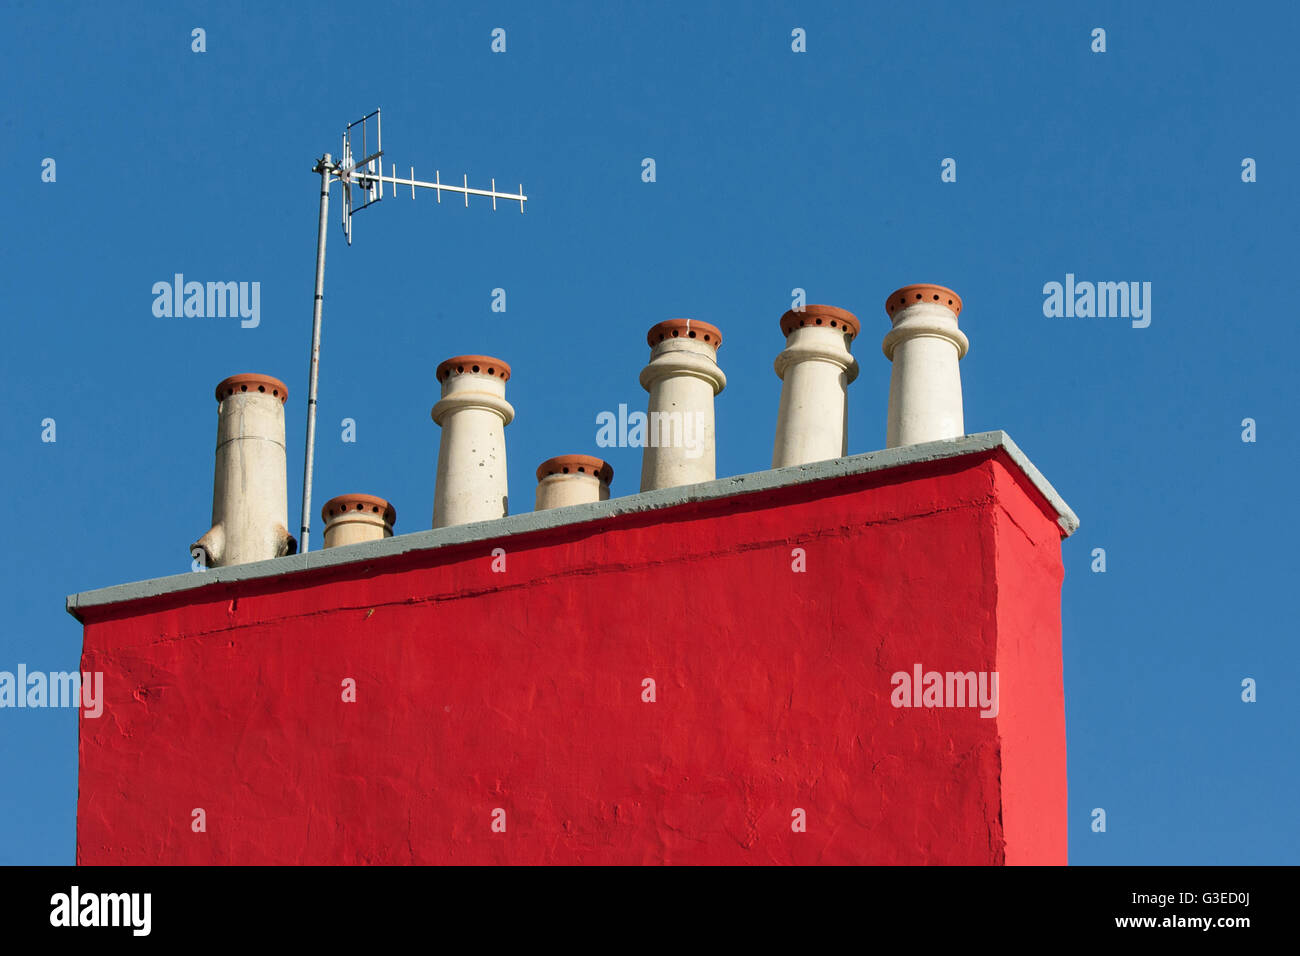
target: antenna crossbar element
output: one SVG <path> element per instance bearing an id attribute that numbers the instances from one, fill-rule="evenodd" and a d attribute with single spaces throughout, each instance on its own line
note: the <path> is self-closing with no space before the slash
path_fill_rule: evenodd
<path id="1" fill-rule="evenodd" d="M 439 171 L 435 171 L 435 180 L 432 182 L 415 179 L 413 166 L 409 177 L 399 177 L 394 163 L 391 176 L 381 173 L 355 172 L 350 176 L 351 182 L 368 187 L 372 184 L 388 183 L 394 187 L 394 197 L 398 186 L 410 186 L 413 199 L 416 187 L 434 190 L 440 204 L 442 192 L 446 192 L 466 195 L 467 205 L 469 196 L 481 196 L 491 198 L 495 209 L 497 199 L 519 203 L 521 214 L 528 197 L 522 192 L 522 184 L 519 192 L 514 194 L 497 191 L 494 177 L 490 189 L 481 189 L 468 187 L 467 175 L 463 178 L 464 185 L 460 187 L 441 183 Z M 365 207 L 358 207 L 354 212 Z"/>
<path id="2" fill-rule="evenodd" d="M 431 182 L 416 178 L 413 166 L 409 167 L 409 177 L 398 177 L 396 163 L 390 163 L 390 175 L 384 175 L 383 160 L 381 113 L 378 108 L 360 119 L 348 124 L 343 134 L 340 161 L 332 170 L 332 176 L 341 183 L 343 190 L 342 223 L 347 243 L 352 244 L 352 216 L 384 198 L 385 183 L 392 187 L 392 195 L 396 198 L 398 185 L 409 187 L 414 200 L 417 188 L 433 190 L 440 205 L 443 192 L 463 195 L 466 208 L 472 195 L 490 198 L 495 211 L 499 200 L 518 203 L 522 214 L 527 198 L 520 183 L 518 193 L 498 192 L 493 178 L 489 189 L 470 188 L 465 174 L 462 187 L 441 183 L 440 170 L 435 170 L 435 179 Z"/>

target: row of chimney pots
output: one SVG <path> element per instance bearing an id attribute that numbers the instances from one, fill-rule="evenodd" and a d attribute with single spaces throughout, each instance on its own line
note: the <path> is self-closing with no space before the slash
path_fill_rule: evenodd
<path id="1" fill-rule="evenodd" d="M 294 554 L 298 543 L 288 531 L 284 403 L 289 395 L 283 382 L 265 375 L 240 373 L 219 383 L 212 528 L 190 547 L 211 568 Z M 648 437 L 642 454 L 641 492 L 715 479 L 714 400 L 727 383 L 717 358 L 722 336 L 714 325 L 690 319 L 668 319 L 649 329 L 650 360 L 639 376 L 648 394 Z M 431 526 L 437 528 L 499 518 L 507 514 L 505 429 L 515 414 L 504 393 L 512 371 L 505 361 L 484 355 L 464 355 L 442 361 L 435 372 L 442 392 L 430 415 L 442 429 Z M 953 290 L 934 284 L 915 284 L 896 290 L 885 303 L 892 326 L 881 346 L 892 367 L 887 423 L 887 448 L 963 436 L 962 395 L 958 363 L 969 347 L 957 324 L 963 303 Z M 853 313 L 827 305 L 808 305 L 780 317 L 786 344 L 773 365 L 782 382 L 772 462 L 775 469 L 841 457 L 847 453 L 847 388 L 860 371 L 850 348 L 861 327 Z M 571 454 L 550 458 L 537 468 L 536 511 L 608 499 L 614 470 L 594 456 Z M 392 503 L 371 494 L 344 494 L 323 505 L 324 547 L 329 548 L 392 536 L 397 515 Z"/>

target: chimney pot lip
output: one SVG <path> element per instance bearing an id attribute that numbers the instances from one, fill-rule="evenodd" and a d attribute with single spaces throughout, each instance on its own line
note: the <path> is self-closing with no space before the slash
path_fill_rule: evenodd
<path id="1" fill-rule="evenodd" d="M 370 516 L 380 513 L 390 528 L 395 524 L 396 516 L 395 507 L 385 499 L 364 493 L 352 493 L 337 496 L 326 502 L 321 511 L 322 520 L 328 525 L 336 518 L 342 517 L 344 513 L 364 513 Z"/>
<path id="2" fill-rule="evenodd" d="M 484 355 L 461 355 L 446 359 L 437 366 L 434 377 L 441 383 L 453 372 L 457 374 L 467 374 L 473 371 L 474 366 L 478 366 L 478 374 L 488 374 L 507 382 L 511 376 L 511 368 L 508 363 L 498 358 Z"/>
<path id="3" fill-rule="evenodd" d="M 236 393 L 260 392 L 264 394 L 279 398 L 283 405 L 288 399 L 288 389 L 284 382 L 276 378 L 258 373 L 240 373 L 222 380 L 215 389 L 216 401 L 220 402 Z"/>
<path id="4" fill-rule="evenodd" d="M 819 325 L 823 327 L 844 328 L 852 338 L 860 333 L 860 322 L 854 314 L 844 309 L 828 305 L 816 304 L 804 305 L 803 311 L 789 310 L 783 314 L 780 321 L 782 332 L 787 336 L 802 325 Z"/>
<path id="5" fill-rule="evenodd" d="M 682 318 L 673 318 L 658 323 L 651 327 L 647 334 L 647 343 L 652 348 L 661 342 L 673 338 L 690 338 L 711 345 L 715 350 L 720 347 L 722 340 L 722 333 L 717 327 L 709 323 L 698 320 Z"/>
<path id="6" fill-rule="evenodd" d="M 904 307 L 924 303 L 943 305 L 953 311 L 955 315 L 961 315 L 962 301 L 959 295 L 951 289 L 941 285 L 925 283 L 904 286 L 892 292 L 885 302 L 886 312 L 891 318 Z"/>
<path id="7" fill-rule="evenodd" d="M 550 458 L 539 465 L 536 472 L 537 480 L 540 481 L 552 474 L 564 474 L 567 467 L 569 474 L 591 474 L 608 485 L 612 482 L 613 472 L 612 465 L 597 457 L 581 454 L 567 454 Z M 579 473 L 580 468 L 585 470 Z"/>

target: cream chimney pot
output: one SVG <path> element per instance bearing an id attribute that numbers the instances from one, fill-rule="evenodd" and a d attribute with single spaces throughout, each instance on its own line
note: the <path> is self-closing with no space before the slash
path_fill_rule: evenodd
<path id="1" fill-rule="evenodd" d="M 329 548 L 392 537 L 396 515 L 395 508 L 385 499 L 365 494 L 348 494 L 332 498 L 323 506 L 321 514 L 324 522 L 324 548 Z"/>
<path id="2" fill-rule="evenodd" d="M 786 347 L 776 358 L 774 368 L 782 384 L 772 463 L 773 469 L 843 457 L 847 452 L 847 386 L 858 377 L 859 365 L 850 352 L 851 342 L 861 329 L 858 319 L 849 311 L 825 305 L 806 305 L 802 311 L 787 311 L 781 318 L 781 328 L 786 337 Z"/>
<path id="3" fill-rule="evenodd" d="M 887 448 L 959 437 L 965 435 L 961 384 L 958 363 L 968 350 L 968 338 L 958 329 L 958 319 L 962 306 L 961 298 L 949 288 L 931 284 L 917 284 L 900 288 L 887 299 L 886 310 L 894 325 L 882 343 L 884 353 L 892 362 L 887 431 Z"/>
<path id="4" fill-rule="evenodd" d="M 437 366 L 436 376 L 442 386 L 441 399 L 432 407 L 431 416 L 442 429 L 437 469 L 432 526 L 437 528 L 505 517 L 509 510 L 504 429 L 514 418 L 514 409 L 505 399 L 505 385 L 511 374 L 510 366 L 499 359 L 478 354 L 449 358 Z"/>
<path id="5" fill-rule="evenodd" d="M 538 483 L 535 510 L 540 511 L 560 507 L 606 500 L 610 497 L 609 487 L 613 473 L 612 465 L 596 457 L 576 454 L 553 457 L 542 463 L 537 470 Z"/>
<path id="6" fill-rule="evenodd" d="M 727 379 L 715 361 L 722 333 L 712 324 L 688 319 L 670 319 L 651 327 L 646 338 L 651 348 L 651 360 L 640 374 L 639 381 L 649 393 L 646 444 L 644 448 L 640 491 L 644 491 L 714 480 L 715 471 L 714 397 L 724 389 Z"/>
<path id="7" fill-rule="evenodd" d="M 258 374 L 239 374 L 223 380 L 215 390 L 218 403 L 218 432 L 215 459 L 212 528 L 190 550 L 202 549 L 207 567 L 224 567 L 294 554 L 298 544 L 287 530 L 287 495 L 284 404 L 289 390 L 281 380 Z"/>

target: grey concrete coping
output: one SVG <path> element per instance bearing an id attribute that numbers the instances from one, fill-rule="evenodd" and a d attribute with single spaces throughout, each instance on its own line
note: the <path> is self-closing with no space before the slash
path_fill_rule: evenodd
<path id="1" fill-rule="evenodd" d="M 1079 527 L 1079 519 L 1051 485 L 1006 433 L 999 430 L 970 435 L 957 439 L 892 448 L 808 464 L 780 468 L 550 510 L 512 515 L 499 519 L 411 533 L 353 545 L 200 572 L 191 572 L 102 588 L 69 595 L 65 609 L 80 621 L 82 610 L 202 588 L 215 584 L 269 578 L 416 552 L 592 522 L 623 515 L 647 512 L 689 503 L 707 501 L 989 452 L 1001 447 L 1057 513 L 1059 525 L 1068 536 Z"/>

